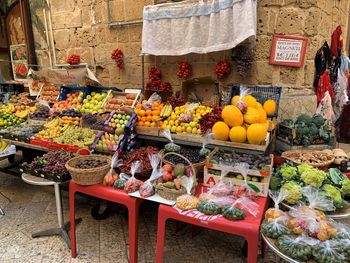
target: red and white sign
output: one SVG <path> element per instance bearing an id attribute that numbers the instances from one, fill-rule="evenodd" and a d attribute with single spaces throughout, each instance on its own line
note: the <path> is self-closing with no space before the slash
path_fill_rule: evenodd
<path id="1" fill-rule="evenodd" d="M 274 64 L 281 65 L 296 67 L 301 67 L 304 65 L 305 57 L 307 42 L 307 38 L 303 37 L 296 36 L 278 35 L 274 35 L 273 38 L 272 47 L 270 57 L 270 64 Z"/>
<path id="2" fill-rule="evenodd" d="M 203 213 L 202 213 L 195 209 L 187 210 L 182 210 L 175 207 L 174 208 L 181 214 L 190 217 L 195 218 L 204 222 L 212 221 L 218 218 L 222 217 L 222 215 L 207 215 Z"/>

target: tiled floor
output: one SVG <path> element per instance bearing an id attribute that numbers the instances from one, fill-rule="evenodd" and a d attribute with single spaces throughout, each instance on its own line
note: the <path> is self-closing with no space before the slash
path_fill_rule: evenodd
<path id="1" fill-rule="evenodd" d="M 75 260 L 70 257 L 70 252 L 63 241 L 57 237 L 47 237 L 34 239 L 30 238 L 32 232 L 56 226 L 56 219 L 54 195 L 53 188 L 34 186 L 22 182 L 20 178 L 0 173 L 0 192 L 11 199 L 10 203 L 0 194 L 0 207 L 4 208 L 6 215 L 0 217 L 0 263 L 41 262 L 86 262 L 90 263 L 97 262 L 105 263 L 110 262 L 128 262 L 128 238 L 127 221 L 122 213 L 116 213 L 104 220 L 98 221 L 92 218 L 90 214 L 93 201 L 83 196 L 78 196 L 77 209 L 77 216 L 82 217 L 83 221 L 77 228 L 78 256 Z M 187 225 L 180 225 L 180 231 L 175 235 L 172 224 L 167 224 L 167 238 L 165 250 L 164 263 L 181 262 L 185 263 L 196 262 L 218 262 L 222 263 L 227 262 L 234 263 L 247 262 L 240 252 L 243 242 L 241 238 L 218 232 L 203 229 L 196 237 L 191 237 L 191 228 Z M 141 206 L 139 232 L 139 262 L 146 263 L 155 262 L 155 256 L 157 212 L 157 205 L 150 203 L 146 203 Z M 68 207 L 68 192 L 63 190 L 64 211 L 67 219 L 69 214 Z M 282 262 L 279 258 L 268 252 L 264 260 L 258 262 Z"/>

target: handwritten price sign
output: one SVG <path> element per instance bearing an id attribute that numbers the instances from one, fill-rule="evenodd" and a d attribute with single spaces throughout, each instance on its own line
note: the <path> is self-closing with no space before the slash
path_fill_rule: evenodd
<path id="1" fill-rule="evenodd" d="M 284 65 L 285 66 L 302 67 L 304 64 L 305 56 L 307 43 L 307 39 L 303 37 L 292 36 L 280 35 L 274 35 L 270 57 L 270 64 Z"/>

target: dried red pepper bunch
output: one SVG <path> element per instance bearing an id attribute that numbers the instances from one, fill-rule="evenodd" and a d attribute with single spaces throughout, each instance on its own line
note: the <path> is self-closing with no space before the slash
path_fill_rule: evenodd
<path id="1" fill-rule="evenodd" d="M 124 69 L 124 55 L 121 49 L 117 49 L 113 50 L 113 51 L 111 55 L 111 58 L 115 61 L 118 68 L 120 69 Z"/>
<path id="2" fill-rule="evenodd" d="M 193 74 L 191 65 L 187 62 L 182 62 L 178 63 L 178 69 L 177 76 L 180 78 L 185 79 L 191 77 Z"/>
<path id="3" fill-rule="evenodd" d="M 173 106 L 171 107 L 175 107 L 185 105 L 186 101 L 184 97 L 180 95 L 180 93 L 178 90 L 174 95 L 168 98 L 167 101 L 168 102 Z"/>
<path id="4" fill-rule="evenodd" d="M 172 92 L 172 85 L 168 82 L 162 82 L 159 88 L 160 91 L 165 91 Z"/>
<path id="5" fill-rule="evenodd" d="M 152 81 L 157 81 L 161 79 L 161 73 L 160 69 L 159 69 L 154 66 L 153 66 L 149 68 L 149 79 Z"/>
<path id="6" fill-rule="evenodd" d="M 72 54 L 68 56 L 66 62 L 67 60 L 67 63 L 71 65 L 75 65 L 80 64 L 80 56 L 76 54 Z"/>
<path id="7" fill-rule="evenodd" d="M 215 73 L 217 77 L 217 78 L 221 79 L 229 75 L 232 69 L 232 67 L 229 61 L 225 60 L 223 61 L 218 62 L 215 68 Z"/>

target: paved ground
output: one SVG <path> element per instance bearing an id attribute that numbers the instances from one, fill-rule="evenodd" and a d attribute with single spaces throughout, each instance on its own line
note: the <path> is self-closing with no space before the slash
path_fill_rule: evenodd
<path id="1" fill-rule="evenodd" d="M 56 214 L 53 188 L 34 186 L 22 182 L 20 178 L 0 173 L 0 192 L 11 199 L 10 203 L 0 194 L 0 207 L 4 208 L 6 215 L 0 217 L 0 263 L 27 262 L 86 262 L 90 263 L 97 262 L 105 263 L 110 262 L 128 262 L 128 238 L 127 221 L 123 214 L 117 212 L 105 220 L 99 221 L 92 218 L 90 214 L 93 201 L 80 195 L 77 205 L 77 216 L 82 217 L 84 221 L 77 227 L 78 255 L 77 259 L 71 259 L 70 252 L 63 241 L 57 237 L 47 237 L 34 239 L 30 238 L 32 232 L 56 226 Z M 175 235 L 172 224 L 168 224 L 164 263 L 181 262 L 185 263 L 196 262 L 222 263 L 227 262 L 234 263 L 247 262 L 240 252 L 244 239 L 218 232 L 203 229 L 196 237 L 191 237 L 191 228 L 187 225 L 181 225 L 179 232 Z M 151 203 L 146 203 L 141 206 L 140 219 L 139 242 L 139 262 L 146 263 L 155 262 L 155 257 L 157 210 L 157 206 Z M 68 201 L 68 192 L 63 190 L 64 211 L 67 219 L 69 214 Z M 282 262 L 279 258 L 268 252 L 264 260 L 258 262 Z"/>

